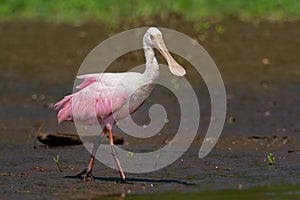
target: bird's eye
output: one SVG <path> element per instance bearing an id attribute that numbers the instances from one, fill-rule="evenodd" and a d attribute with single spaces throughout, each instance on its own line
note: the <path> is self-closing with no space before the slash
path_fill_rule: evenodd
<path id="1" fill-rule="evenodd" d="M 154 36 L 152 35 L 150 35 L 150 39 L 153 40 L 154 40 Z"/>

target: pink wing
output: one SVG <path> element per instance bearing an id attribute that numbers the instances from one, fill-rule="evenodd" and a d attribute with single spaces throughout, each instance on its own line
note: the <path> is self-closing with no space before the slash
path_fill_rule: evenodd
<path id="1" fill-rule="evenodd" d="M 110 115 L 110 114 L 119 109 L 125 104 L 127 100 L 129 95 L 127 90 L 123 87 L 118 85 L 114 87 L 105 85 L 103 78 L 107 78 L 110 77 L 110 74 L 105 75 L 103 74 L 90 74 L 81 76 L 77 77 L 85 80 L 76 88 L 81 88 L 81 90 L 73 94 L 67 96 L 59 102 L 55 104 L 55 109 L 60 110 L 58 113 L 58 122 L 60 123 L 64 121 L 73 121 L 75 117 L 77 121 L 81 122 L 84 124 L 94 124 L 96 123 L 95 119 L 104 119 Z"/>

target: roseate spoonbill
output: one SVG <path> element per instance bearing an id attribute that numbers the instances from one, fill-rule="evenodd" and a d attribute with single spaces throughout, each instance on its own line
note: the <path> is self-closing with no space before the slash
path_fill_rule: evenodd
<path id="1" fill-rule="evenodd" d="M 146 60 L 146 67 L 144 73 L 131 72 L 121 73 L 105 73 L 89 74 L 78 76 L 79 79 L 83 79 L 83 82 L 77 86 L 80 90 L 75 93 L 64 97 L 62 100 L 55 104 L 55 109 L 59 111 L 57 117 L 59 123 L 66 121 L 75 121 L 83 124 L 90 125 L 98 123 L 104 126 L 102 133 L 109 137 L 112 155 L 119 170 L 121 178 L 121 182 L 126 183 L 125 176 L 116 151 L 114 146 L 112 128 L 117 120 L 124 118 L 135 111 L 140 107 L 150 94 L 153 88 L 153 82 L 159 77 L 159 66 L 155 54 L 155 48 L 160 52 L 167 61 L 170 71 L 175 75 L 180 76 L 184 76 L 186 72 L 174 59 L 167 50 L 163 40 L 162 34 L 157 28 L 151 27 L 146 32 L 143 38 L 143 47 Z M 92 154 L 89 162 L 87 166 L 78 176 L 82 179 L 94 179 L 91 173 L 97 149 L 99 145 L 95 142 Z M 96 121 L 95 119 L 96 112 Z"/>

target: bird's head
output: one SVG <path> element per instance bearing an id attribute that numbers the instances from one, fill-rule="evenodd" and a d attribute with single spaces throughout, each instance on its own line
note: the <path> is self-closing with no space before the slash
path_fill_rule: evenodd
<path id="1" fill-rule="evenodd" d="M 186 73 L 185 69 L 179 65 L 171 55 L 166 47 L 164 42 L 163 39 L 162 34 L 159 29 L 158 29 L 154 27 L 150 27 L 145 34 L 143 39 L 146 44 L 152 48 L 156 48 L 163 56 L 166 60 L 168 64 L 170 71 L 175 75 L 180 76 L 184 76 Z"/>

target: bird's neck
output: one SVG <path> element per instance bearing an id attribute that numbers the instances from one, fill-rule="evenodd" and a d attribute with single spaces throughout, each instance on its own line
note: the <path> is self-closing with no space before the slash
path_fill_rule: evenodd
<path id="1" fill-rule="evenodd" d="M 145 72 L 143 73 L 147 79 L 149 79 L 152 83 L 157 77 L 158 79 L 159 73 L 159 66 L 155 55 L 155 51 L 148 45 L 145 42 L 143 45 L 145 57 L 146 59 L 146 65 Z"/>

